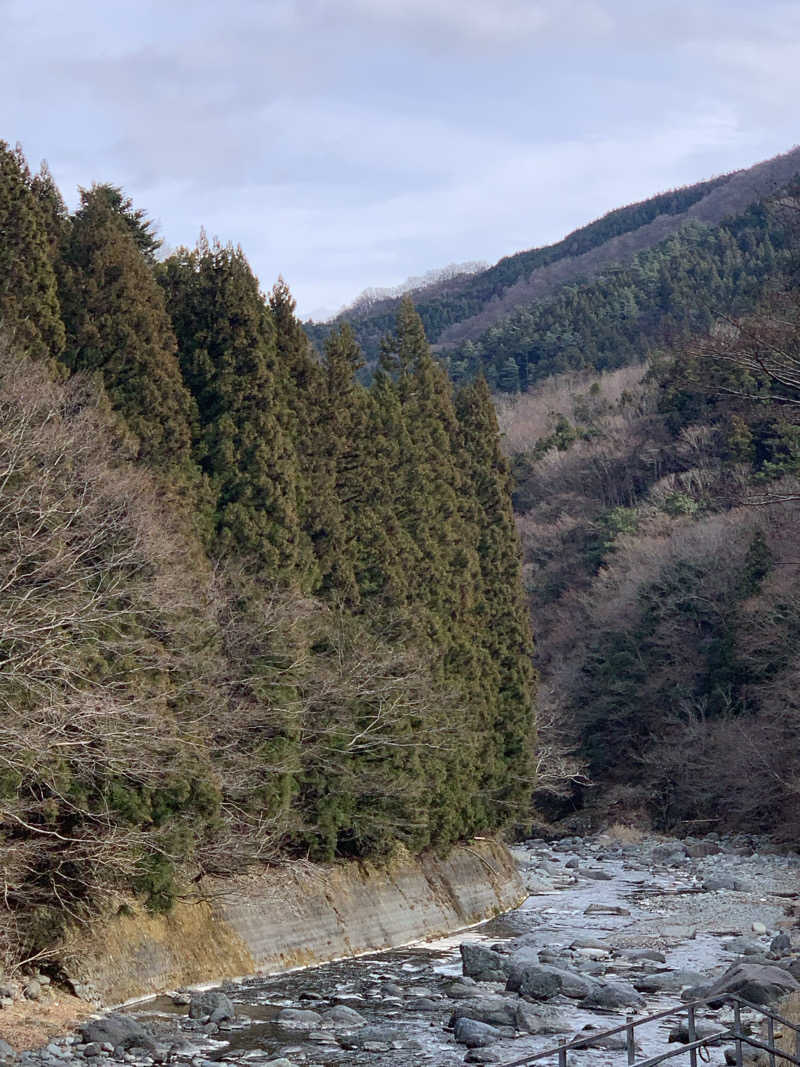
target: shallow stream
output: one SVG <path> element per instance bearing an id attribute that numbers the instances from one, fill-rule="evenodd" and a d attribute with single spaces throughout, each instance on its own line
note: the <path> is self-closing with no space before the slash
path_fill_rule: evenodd
<path id="1" fill-rule="evenodd" d="M 457 1001 L 448 994 L 463 970 L 458 947 L 463 940 L 493 945 L 524 936 L 541 958 L 605 980 L 632 980 L 643 968 L 621 955 L 627 949 L 655 949 L 664 953 L 666 962 L 646 965 L 654 972 L 692 971 L 708 978 L 723 971 L 737 956 L 726 948 L 726 938 L 742 935 L 765 954 L 776 931 L 792 927 L 792 901 L 800 885 L 797 856 L 754 851 L 753 842 L 719 842 L 720 854 L 693 858 L 683 855 L 687 843 L 675 843 L 675 855 L 654 839 L 625 844 L 603 837 L 546 844 L 537 840 L 514 850 L 531 895 L 521 907 L 503 917 L 444 940 L 338 962 L 308 970 L 226 984 L 224 990 L 237 1007 L 237 1020 L 208 1035 L 169 997 L 160 997 L 132 1010 L 166 1039 L 178 1029 L 184 1048 L 173 1046 L 175 1060 L 260 1065 L 281 1056 L 294 1065 L 451 1065 L 466 1062 L 507 1062 L 557 1044 L 560 1034 L 506 1036 L 489 1048 L 469 1053 L 447 1027 Z M 324 1012 L 336 1004 L 356 1009 L 367 1021 L 367 1027 L 350 1030 L 320 1024 L 291 1029 L 276 1020 L 284 1007 Z M 601 1030 L 624 1024 L 626 1011 L 588 1011 L 562 996 L 550 1001 L 567 1024 L 563 1036 L 571 1038 L 589 1027 Z M 626 1063 L 624 1053 L 594 1049 L 570 1054 L 570 1064 L 601 1067 Z M 672 1022 L 665 1020 L 642 1031 L 641 1050 L 651 1054 L 665 1048 Z M 679 1004 L 680 990 L 648 994 L 637 1016 Z M 710 875 L 736 877 L 737 889 L 702 890 Z M 479 983 L 476 996 L 504 990 L 500 983 Z M 597 941 L 596 947 L 569 947 L 582 940 Z M 722 1051 L 713 1052 L 711 1062 L 724 1063 Z"/>

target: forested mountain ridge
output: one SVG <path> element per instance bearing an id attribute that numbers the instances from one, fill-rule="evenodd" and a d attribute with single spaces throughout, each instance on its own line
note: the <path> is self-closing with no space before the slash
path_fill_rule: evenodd
<path id="1" fill-rule="evenodd" d="M 788 185 L 800 172 L 800 149 L 796 149 L 750 168 L 658 196 L 611 212 L 553 245 L 504 258 L 486 271 L 413 294 L 429 338 L 456 378 L 483 370 L 493 386 L 510 392 L 548 374 L 582 366 L 610 367 L 641 358 L 675 328 L 675 311 L 686 302 L 674 282 L 675 252 L 684 261 L 689 243 L 698 271 L 727 279 L 732 255 L 741 261 L 735 269 L 750 276 L 752 293 L 745 295 L 735 278 L 739 300 L 753 299 L 773 270 L 772 234 L 757 205 Z M 381 335 L 390 327 L 393 301 L 373 305 L 366 314 L 345 312 L 339 317 L 351 323 L 368 358 L 376 359 Z M 577 354 L 582 339 L 599 328 L 599 333 L 621 332 L 624 348 L 636 347 L 636 351 L 613 355 L 607 350 Z M 729 292 L 708 293 L 709 314 L 744 310 L 730 305 Z M 586 308 L 589 320 L 582 332 L 573 327 L 576 302 Z M 318 343 L 329 327 L 311 325 L 310 334 Z M 641 322 L 640 309 L 648 304 L 649 319 Z M 609 312 L 611 289 L 618 311 Z M 689 328 L 696 331 L 708 323 L 692 322 Z M 546 336 L 546 350 L 536 346 Z"/>
<path id="2" fill-rule="evenodd" d="M 0 142 L 0 852 L 5 907 L 0 915 L 0 965 L 34 955 L 51 941 L 64 918 L 136 892 L 154 909 L 167 910 L 188 879 L 236 871 L 253 862 L 385 856 L 402 847 L 417 852 L 529 819 L 534 770 L 532 638 L 522 594 L 507 463 L 502 454 L 491 394 L 482 380 L 455 388 L 432 356 L 413 304 L 403 301 L 369 389 L 358 381 L 361 353 L 348 327 L 334 329 L 317 359 L 281 280 L 265 298 L 241 248 L 205 240 L 158 261 L 158 241 L 148 217 L 116 186 L 94 185 L 70 214 L 46 169 L 33 176 L 22 154 Z"/>

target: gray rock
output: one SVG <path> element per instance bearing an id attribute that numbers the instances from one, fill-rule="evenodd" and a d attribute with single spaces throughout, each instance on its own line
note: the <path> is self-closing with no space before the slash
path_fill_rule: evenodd
<path id="1" fill-rule="evenodd" d="M 584 915 L 594 915 L 598 914 L 613 915 L 626 917 L 631 915 L 629 910 L 619 905 L 599 904 L 590 904 L 584 911 Z"/>
<path id="2" fill-rule="evenodd" d="M 718 874 L 708 878 L 702 883 L 702 888 L 707 891 L 729 890 L 743 892 L 749 888 L 745 883 L 731 875 L 723 874 Z"/>
<path id="3" fill-rule="evenodd" d="M 597 939 L 591 938 L 577 938 L 569 946 L 572 950 L 587 949 L 601 950 L 605 952 L 610 952 L 611 950 L 607 944 Z"/>
<path id="4" fill-rule="evenodd" d="M 547 965 L 528 964 L 516 966 L 511 970 L 505 989 L 536 1001 L 547 1000 L 560 993 L 568 997 L 579 999 L 588 995 L 595 984 L 593 980 L 569 971 Z"/>
<path id="5" fill-rule="evenodd" d="M 400 1030 L 387 1026 L 369 1025 L 349 1033 L 338 1035 L 337 1040 L 340 1046 L 349 1050 L 359 1049 L 370 1043 L 377 1043 L 384 1044 L 391 1048 L 393 1042 L 402 1041 L 403 1035 Z"/>
<path id="6" fill-rule="evenodd" d="M 469 1050 L 463 1062 L 470 1063 L 485 1064 L 502 1063 L 504 1057 L 498 1052 L 490 1048 L 478 1048 Z"/>
<path id="7" fill-rule="evenodd" d="M 511 965 L 507 957 L 481 944 L 465 942 L 460 945 L 463 975 L 481 981 L 505 981 Z"/>
<path id="8" fill-rule="evenodd" d="M 524 965 L 513 969 L 508 978 L 506 986 L 507 991 L 515 992 L 535 1000 L 548 1000 L 562 991 L 562 979 L 555 969 L 544 965 Z"/>
<path id="9" fill-rule="evenodd" d="M 756 941 L 743 937 L 739 937 L 725 942 L 724 941 L 722 946 L 725 951 L 746 956 L 763 954 L 765 948 Z"/>
<path id="10" fill-rule="evenodd" d="M 781 932 L 770 942 L 770 952 L 781 955 L 791 951 L 792 946 L 790 937 L 785 932 Z"/>
<path id="11" fill-rule="evenodd" d="M 284 1028 L 293 1029 L 309 1030 L 319 1026 L 322 1021 L 322 1016 L 318 1013 L 311 1010 L 284 1008 L 278 1014 L 275 1020 L 278 1025 Z"/>
<path id="12" fill-rule="evenodd" d="M 666 958 L 664 954 L 656 950 L 648 949 L 626 949 L 621 952 L 622 957 L 633 962 L 648 961 L 666 964 Z"/>
<path id="13" fill-rule="evenodd" d="M 344 1026 L 357 1027 L 366 1025 L 367 1020 L 356 1010 L 343 1005 L 337 1005 L 322 1013 L 322 1021 L 334 1026 Z"/>
<path id="14" fill-rule="evenodd" d="M 785 995 L 800 989 L 800 983 L 787 971 L 777 967 L 745 963 L 735 964 L 720 978 L 709 986 L 704 996 L 713 1007 L 720 1002 L 718 998 L 721 994 L 734 993 L 756 1004 L 772 1004 Z"/>
<path id="15" fill-rule="evenodd" d="M 407 1010 L 419 1012 L 437 1012 L 441 1010 L 444 1002 L 435 1000 L 428 997 L 420 996 L 411 998 L 406 1001 Z"/>
<path id="16" fill-rule="evenodd" d="M 0 1062 L 5 1063 L 13 1063 L 16 1059 L 16 1054 L 13 1048 L 4 1040 L 0 1037 Z"/>
<path id="17" fill-rule="evenodd" d="M 477 984 L 472 978 L 464 977 L 453 982 L 445 988 L 445 993 L 451 999 L 469 999 L 474 997 L 479 994 L 480 990 Z"/>
<path id="18" fill-rule="evenodd" d="M 219 990 L 209 990 L 192 994 L 189 1008 L 189 1015 L 191 1019 L 199 1020 L 203 1022 L 215 1024 L 225 1020 L 231 1020 L 235 1018 L 236 1012 L 234 1006 L 225 993 Z"/>
<path id="19" fill-rule="evenodd" d="M 483 997 L 479 999 L 460 1002 L 451 1015 L 448 1025 L 454 1027 L 459 1018 L 468 1018 L 495 1026 L 516 1026 L 517 1018 L 517 1005 L 516 998 L 495 995 Z"/>
<path id="20" fill-rule="evenodd" d="M 130 1016 L 117 1013 L 112 1013 L 99 1019 L 85 1022 L 78 1029 L 85 1044 L 95 1043 L 113 1051 L 136 1047 L 140 1047 L 155 1050 L 156 1046 L 150 1034 L 140 1022 Z"/>
<path id="21" fill-rule="evenodd" d="M 691 843 L 686 846 L 686 854 L 691 858 L 701 858 L 719 854 L 722 850 L 717 842 L 709 841 L 703 841 L 701 842 L 695 842 Z"/>
<path id="22" fill-rule="evenodd" d="M 603 881 L 609 881 L 613 879 L 613 875 L 606 871 L 601 869 L 587 868 L 579 868 L 577 873 L 581 876 L 592 880 Z"/>
<path id="23" fill-rule="evenodd" d="M 27 1000 L 39 1000 L 42 993 L 42 985 L 35 979 L 31 979 L 23 986 L 23 994 Z"/>
<path id="24" fill-rule="evenodd" d="M 516 1004 L 516 1017 L 515 1024 L 517 1029 L 532 1034 L 555 1034 L 566 1033 L 570 1028 L 568 1022 L 551 1007 L 540 1004 L 532 1004 L 520 999 Z"/>
<path id="25" fill-rule="evenodd" d="M 96 1042 L 92 1042 L 85 1045 L 83 1049 L 83 1056 L 87 1058 L 94 1058 L 100 1056 L 102 1053 L 102 1047 Z"/>
<path id="26" fill-rule="evenodd" d="M 623 982 L 597 982 L 592 990 L 581 1002 L 581 1007 L 588 1008 L 616 1009 L 629 1007 L 640 1008 L 646 1004 L 645 999 L 630 984 Z"/>
<path id="27" fill-rule="evenodd" d="M 466 1017 L 457 1020 L 454 1029 L 454 1037 L 457 1042 L 465 1045 L 469 1048 L 482 1048 L 494 1044 L 504 1036 L 504 1032 L 496 1027 Z"/>
<path id="28" fill-rule="evenodd" d="M 656 845 L 652 850 L 650 857 L 652 863 L 673 866 L 681 862 L 687 856 L 687 850 L 682 844 L 674 843 Z"/>
<path id="29" fill-rule="evenodd" d="M 705 976 L 693 971 L 676 971 L 672 972 L 658 972 L 646 975 L 631 980 L 635 989 L 643 993 L 672 992 L 677 993 L 689 986 L 695 986 L 703 982 Z"/>
<path id="30" fill-rule="evenodd" d="M 758 935 L 767 935 L 767 926 L 763 922 L 759 921 L 755 921 L 751 924 L 751 928 L 754 933 Z"/>

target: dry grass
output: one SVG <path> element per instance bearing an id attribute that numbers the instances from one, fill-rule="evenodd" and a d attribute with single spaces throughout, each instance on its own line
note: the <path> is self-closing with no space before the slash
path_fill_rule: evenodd
<path id="1" fill-rule="evenodd" d="M 36 1001 L 23 1000 L 15 1001 L 12 1007 L 0 1011 L 0 1037 L 11 1045 L 18 1052 L 42 1047 L 52 1040 L 70 1031 L 81 1021 L 94 1013 L 93 1007 L 88 1003 L 66 993 L 56 992 L 43 999 Z"/>
<path id="2" fill-rule="evenodd" d="M 604 832 L 602 836 L 611 843 L 626 844 L 640 844 L 644 837 L 644 833 L 637 827 L 617 822 L 608 827 Z"/>

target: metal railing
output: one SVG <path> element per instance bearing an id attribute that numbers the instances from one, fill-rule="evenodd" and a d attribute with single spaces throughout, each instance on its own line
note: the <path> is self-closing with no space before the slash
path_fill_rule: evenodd
<path id="1" fill-rule="evenodd" d="M 557 1046 L 505 1063 L 501 1067 L 522 1067 L 542 1061 L 556 1059 L 558 1067 L 569 1067 L 568 1055 L 570 1051 L 583 1051 L 596 1046 L 597 1041 L 625 1033 L 624 1049 L 629 1067 L 654 1067 L 673 1057 L 688 1055 L 691 1067 L 697 1067 L 699 1058 L 708 1062 L 702 1051 L 725 1040 L 734 1042 L 736 1067 L 743 1067 L 743 1045 L 769 1053 L 769 1067 L 777 1067 L 777 1060 L 800 1066 L 800 1026 L 762 1006 L 754 1004 L 738 996 L 731 994 L 713 998 L 714 1004 L 728 1003 L 733 1007 L 734 1017 L 732 1025 L 699 1037 L 697 1031 L 698 1011 L 709 1007 L 708 1001 L 702 999 L 680 1004 L 654 1014 L 637 1018 L 628 1015 L 624 1024 L 604 1031 L 595 1031 L 589 1036 L 568 1041 L 564 1039 Z M 679 1018 L 685 1015 L 688 1041 L 673 1048 L 644 1059 L 636 1060 L 636 1029 L 664 1018 Z M 744 1031 L 741 1018 L 742 1008 L 754 1011 L 766 1019 L 767 1031 L 766 1042 Z M 775 1023 L 789 1029 L 794 1035 L 793 1053 L 778 1049 L 775 1045 Z"/>

